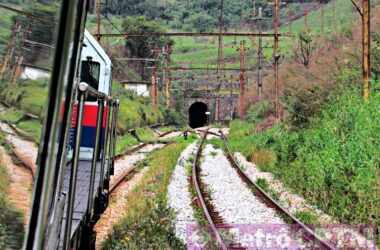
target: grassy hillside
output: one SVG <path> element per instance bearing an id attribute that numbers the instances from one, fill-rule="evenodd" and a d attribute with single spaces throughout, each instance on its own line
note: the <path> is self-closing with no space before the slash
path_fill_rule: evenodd
<path id="1" fill-rule="evenodd" d="M 0 97 L 3 103 L 13 108 L 1 115 L 0 120 L 7 121 L 15 124 L 19 127 L 32 135 L 36 142 L 38 143 L 47 99 L 47 88 L 48 80 L 43 80 L 29 81 L 20 81 L 16 84 L 11 86 L 4 82 L 0 84 Z M 159 123 L 163 123 L 166 120 L 171 120 L 176 119 L 172 113 L 168 112 L 160 106 L 157 112 L 153 110 L 149 99 L 144 97 L 139 97 L 131 92 L 124 89 L 118 84 L 114 82 L 114 95 L 119 97 L 121 102 L 118 123 L 118 132 L 122 135 L 126 134 L 129 129 L 146 126 Z M 39 119 L 32 119 L 24 115 L 27 113 L 34 115 Z"/>
<path id="2" fill-rule="evenodd" d="M 291 131 L 286 124 L 276 126 L 262 133 L 255 133 L 255 126 L 251 124 L 242 122 L 235 122 L 231 124 L 231 132 L 229 140 L 233 150 L 241 152 L 263 170 L 271 172 L 294 190 L 305 197 L 311 202 L 328 213 L 337 217 L 344 223 L 353 224 L 363 224 L 380 226 L 380 161 L 378 155 L 380 144 L 377 138 L 380 131 L 379 111 L 380 97 L 378 93 L 374 94 L 368 103 L 363 101 L 357 88 L 346 87 L 347 89 L 340 89 L 322 110 L 321 114 L 314 118 L 308 128 Z"/>

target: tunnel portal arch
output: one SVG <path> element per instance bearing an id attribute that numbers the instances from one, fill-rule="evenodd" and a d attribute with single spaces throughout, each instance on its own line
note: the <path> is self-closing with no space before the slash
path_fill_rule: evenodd
<path id="1" fill-rule="evenodd" d="M 208 117 L 206 113 L 208 112 L 208 107 L 206 103 L 202 102 L 194 102 L 190 107 L 188 111 L 189 113 L 189 125 L 191 128 L 195 128 L 202 127 L 206 125 L 207 125 L 208 119 Z"/>

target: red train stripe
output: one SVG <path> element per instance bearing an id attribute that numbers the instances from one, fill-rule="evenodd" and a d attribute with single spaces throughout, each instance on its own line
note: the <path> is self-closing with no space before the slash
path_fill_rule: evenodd
<path id="1" fill-rule="evenodd" d="M 86 105 L 85 103 L 84 110 L 84 114 L 82 126 L 91 127 L 96 127 L 97 118 L 98 106 L 96 105 Z M 76 127 L 77 125 L 76 117 L 77 115 L 78 106 L 76 103 L 73 108 L 72 117 L 71 127 Z M 105 128 L 107 120 L 109 107 L 105 107 L 104 113 L 103 122 L 102 126 Z"/>

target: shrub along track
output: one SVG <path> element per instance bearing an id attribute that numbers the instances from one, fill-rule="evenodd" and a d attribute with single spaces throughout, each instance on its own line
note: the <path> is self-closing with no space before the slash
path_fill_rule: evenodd
<path id="1" fill-rule="evenodd" d="M 274 209 L 280 216 L 293 224 L 291 228 L 298 231 L 296 232 L 302 232 L 302 238 L 308 242 L 311 242 L 313 246 L 319 249 L 336 249 L 330 244 L 322 239 L 310 228 L 293 216 L 286 210 L 269 196 L 266 192 L 255 183 L 243 172 L 235 161 L 232 155 L 225 137 L 221 130 L 219 134 L 211 133 L 213 136 L 218 135 L 222 140 L 224 144 L 225 153 L 231 165 L 237 172 L 244 183 L 253 190 L 254 195 L 264 204 L 268 207 Z M 222 224 L 224 220 L 220 217 L 211 204 L 209 196 L 205 191 L 204 185 L 201 183 L 199 174 L 200 170 L 200 161 L 204 144 L 209 133 L 207 129 L 206 131 L 201 131 L 204 133 L 193 164 L 192 171 L 192 181 L 197 194 L 198 202 L 209 224 L 211 231 L 211 235 L 215 240 L 219 248 L 224 249 L 232 249 L 228 248 L 226 242 L 221 235 L 218 229 L 218 225 Z M 238 245 L 236 248 L 242 249 Z"/>

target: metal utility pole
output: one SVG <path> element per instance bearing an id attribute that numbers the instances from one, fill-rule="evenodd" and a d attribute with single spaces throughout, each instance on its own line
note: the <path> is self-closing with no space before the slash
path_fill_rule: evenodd
<path id="1" fill-rule="evenodd" d="M 102 0 L 94 0 L 96 1 L 95 5 L 96 3 L 96 17 L 97 29 L 96 38 L 99 43 L 101 39 L 100 33 L 101 35 L 101 3 L 100 1 Z"/>
<path id="2" fill-rule="evenodd" d="M 224 0 L 221 0 L 220 5 L 219 27 L 218 44 L 218 53 L 217 72 L 217 77 L 218 81 L 221 81 L 221 76 L 222 72 L 221 68 L 224 68 L 224 53 L 223 48 L 224 50 L 223 37 L 223 25 L 224 27 L 223 20 L 224 4 Z M 219 120 L 220 100 L 218 95 L 215 100 L 215 107 L 216 105 L 215 112 L 215 120 L 219 122 Z"/>
<path id="3" fill-rule="evenodd" d="M 280 104 L 279 99 L 280 93 L 279 72 L 279 61 L 280 57 L 279 52 L 279 16 L 280 0 L 275 0 L 274 5 L 274 33 L 275 31 L 274 42 L 273 52 L 274 62 L 274 68 L 275 88 L 275 104 L 276 116 L 277 120 L 281 120 L 282 118 Z"/>
<path id="4" fill-rule="evenodd" d="M 157 110 L 158 106 L 158 102 L 157 99 L 158 95 L 157 82 L 157 67 L 156 63 L 153 67 L 152 72 L 152 77 L 151 81 L 152 89 L 151 88 L 152 105 L 154 110 Z"/>
<path id="5" fill-rule="evenodd" d="M 371 39 L 370 32 L 370 0 L 362 0 L 362 7 L 360 7 L 355 0 L 351 0 L 351 1 L 361 16 L 362 20 L 362 60 L 363 82 L 362 92 L 364 100 L 368 100 L 370 91 L 370 76 L 371 72 L 370 57 L 370 43 Z"/>
<path id="6" fill-rule="evenodd" d="M 171 59 L 170 58 L 171 50 L 171 46 L 169 45 L 165 45 L 164 50 L 164 66 L 163 81 L 165 85 L 166 106 L 166 108 L 170 108 L 171 104 L 171 89 L 170 91 L 171 85 L 171 71 L 170 73 L 171 68 L 169 67 Z"/>
<path id="7" fill-rule="evenodd" d="M 258 95 L 260 101 L 262 97 L 262 84 L 263 86 L 262 79 L 263 60 L 263 51 L 262 38 L 263 37 L 259 36 L 258 49 L 257 53 L 258 59 L 258 66 L 257 77 L 257 81 Z M 261 24 L 262 16 L 262 9 L 260 6 L 259 10 L 258 19 L 257 17 L 259 32 L 260 34 L 262 31 L 262 22 Z"/>
<path id="8" fill-rule="evenodd" d="M 371 72 L 370 57 L 370 43 L 371 39 L 370 32 L 370 0 L 363 0 L 362 3 L 363 14 L 362 15 L 362 21 L 363 29 L 362 27 L 363 45 L 363 96 L 365 100 L 368 100 L 369 96 L 370 88 L 370 76 Z"/>
<path id="9" fill-rule="evenodd" d="M 221 68 L 225 67 L 224 66 L 224 53 L 223 49 L 224 49 L 223 37 L 224 21 L 223 13 L 224 11 L 224 0 L 221 0 L 220 8 L 219 25 L 218 47 L 218 62 L 217 64 L 218 68 L 217 72 L 219 76 L 221 73 L 220 67 Z"/>
<path id="10" fill-rule="evenodd" d="M 240 69 L 239 84 L 240 88 L 239 99 L 239 115 L 240 119 L 244 119 L 245 113 L 244 115 L 245 103 L 245 99 L 244 101 L 245 95 L 245 41 L 240 41 L 240 65 L 241 71 Z"/>

